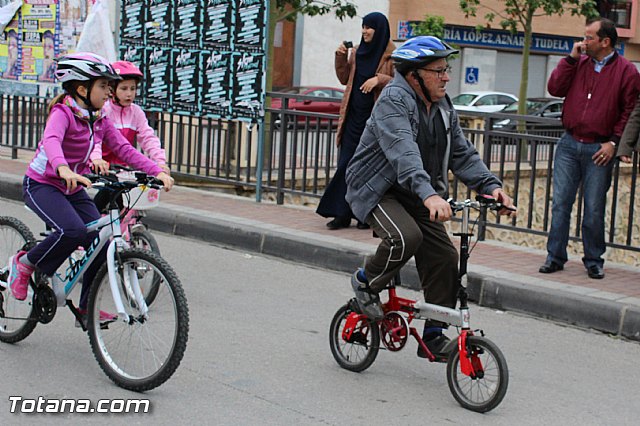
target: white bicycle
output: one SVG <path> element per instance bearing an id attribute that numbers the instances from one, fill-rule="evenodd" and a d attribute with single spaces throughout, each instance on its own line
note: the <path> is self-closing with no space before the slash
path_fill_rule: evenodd
<path id="1" fill-rule="evenodd" d="M 27 298 L 22 302 L 14 298 L 7 284 L 9 272 L 8 259 L 19 250 L 28 250 L 37 242 L 26 224 L 13 217 L 0 217 L 0 314 L 0 342 L 17 343 L 29 336 L 38 323 L 48 324 L 54 317 L 58 307 L 67 306 L 89 336 L 91 348 L 101 368 L 112 381 L 122 388 L 137 391 L 145 391 L 155 388 L 169 379 L 181 363 L 188 340 L 189 316 L 187 301 L 178 277 L 169 264 L 157 254 L 145 250 L 131 248 L 122 237 L 120 212 L 115 200 L 121 193 L 127 196 L 132 189 L 150 187 L 159 189 L 161 183 L 143 173 L 137 173 L 135 181 L 113 182 L 96 175 L 88 175 L 94 187 L 110 189 L 112 195 L 109 207 L 109 214 L 87 225 L 88 231 L 99 231 L 98 236 L 79 258 L 70 257 L 66 269 L 50 278 L 44 276 L 36 271 L 31 278 Z M 107 262 L 98 270 L 90 291 L 86 324 L 78 310 L 68 298 L 85 271 L 107 244 Z"/>

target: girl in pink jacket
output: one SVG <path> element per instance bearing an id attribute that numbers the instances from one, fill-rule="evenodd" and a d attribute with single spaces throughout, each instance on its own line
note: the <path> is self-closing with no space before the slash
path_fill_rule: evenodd
<path id="1" fill-rule="evenodd" d="M 87 233 L 86 224 L 96 220 L 101 217 L 94 203 L 81 185 L 90 187 L 91 183 L 83 174 L 91 172 L 88 166 L 89 156 L 96 144 L 102 144 L 130 165 L 158 178 L 162 181 L 167 191 L 173 186 L 173 179 L 157 165 L 133 148 L 102 113 L 101 109 L 110 94 L 109 81 L 120 78 L 104 58 L 90 53 L 74 53 L 58 59 L 55 78 L 62 83 L 63 93 L 52 100 L 44 133 L 34 157 L 29 166 L 23 184 L 23 194 L 26 205 L 52 228 L 52 232 L 41 242 L 27 252 L 20 251 L 10 259 L 10 274 L 8 283 L 15 298 L 22 301 L 26 298 L 30 277 L 36 267 L 45 275 L 52 276 L 69 255 L 79 246 L 88 246 L 96 237 L 95 232 Z M 97 259 L 84 274 L 79 308 L 80 314 L 86 314 L 89 289 L 97 270 L 104 262 Z M 106 249 L 99 256 L 106 257 Z"/>
<path id="2" fill-rule="evenodd" d="M 113 93 L 112 100 L 107 101 L 103 109 L 104 114 L 111 120 L 120 132 L 134 147 L 138 145 L 142 151 L 167 173 L 171 172 L 166 164 L 165 150 L 161 147 L 160 141 L 156 136 L 153 129 L 149 125 L 145 114 L 141 108 L 134 103 L 136 95 L 137 87 L 143 78 L 143 74 L 135 64 L 127 61 L 117 61 L 112 64 L 115 71 L 122 79 L 112 82 Z M 107 147 L 96 145 L 90 157 L 95 167 L 102 172 L 107 172 L 110 163 L 122 164 L 121 160 Z"/>

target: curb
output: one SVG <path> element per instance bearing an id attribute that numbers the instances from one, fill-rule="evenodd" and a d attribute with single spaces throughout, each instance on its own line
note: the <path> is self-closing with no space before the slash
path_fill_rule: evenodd
<path id="1" fill-rule="evenodd" d="M 355 265 L 362 265 L 371 251 L 352 249 L 325 241 L 276 229 L 265 224 L 228 220 L 210 216 L 201 211 L 175 206 L 166 206 L 150 210 L 145 221 L 151 229 L 178 236 L 191 238 L 224 246 L 259 253 L 337 272 L 352 273 Z M 467 276 L 467 287 L 470 300 L 489 308 L 524 313 L 585 328 L 590 328 L 640 342 L 640 307 L 632 305 L 545 287 L 470 271 Z M 22 185 L 19 177 L 0 173 L 0 198 L 22 201 Z M 415 290 L 421 290 L 416 269 L 410 266 L 402 271 L 403 286 Z"/>

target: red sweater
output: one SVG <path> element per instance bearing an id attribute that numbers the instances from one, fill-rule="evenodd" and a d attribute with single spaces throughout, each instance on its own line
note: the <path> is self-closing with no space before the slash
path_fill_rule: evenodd
<path id="1" fill-rule="evenodd" d="M 595 72 L 595 65 L 590 57 L 583 55 L 578 61 L 569 56 L 562 59 L 552 73 L 548 83 L 548 90 L 551 95 L 565 98 L 562 117 L 563 126 L 576 139 L 584 143 L 603 142 L 612 140 L 618 143 L 629 116 L 635 105 L 640 87 L 640 76 L 635 66 L 616 52 L 599 73 Z"/>

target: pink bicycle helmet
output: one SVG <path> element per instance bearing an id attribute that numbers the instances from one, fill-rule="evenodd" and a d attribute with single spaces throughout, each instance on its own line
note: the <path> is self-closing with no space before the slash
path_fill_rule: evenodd
<path id="1" fill-rule="evenodd" d="M 116 73 L 123 79 L 133 78 L 139 80 L 143 79 L 143 74 L 137 66 L 131 62 L 127 61 L 117 61 L 111 64 Z"/>
<path id="2" fill-rule="evenodd" d="M 55 74 L 56 79 L 63 83 L 74 81 L 89 81 L 101 78 L 106 78 L 112 80 L 119 80 L 121 78 L 105 58 L 95 54 L 87 52 L 77 52 L 75 53 L 66 55 L 57 59 L 57 68 Z"/>

